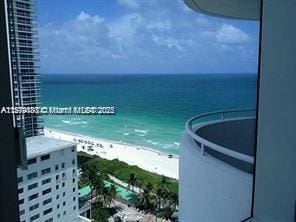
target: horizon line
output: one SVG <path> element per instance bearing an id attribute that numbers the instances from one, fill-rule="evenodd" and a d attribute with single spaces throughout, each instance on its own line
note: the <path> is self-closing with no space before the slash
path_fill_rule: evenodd
<path id="1" fill-rule="evenodd" d="M 46 73 L 40 72 L 41 75 L 52 75 L 65 74 L 74 75 L 72 74 L 79 75 L 77 74 L 92 75 L 203 75 L 222 74 L 259 74 L 256 72 L 238 72 L 240 73 L 234 72 L 221 72 L 204 73 L 206 72 L 200 73 L 90 73 L 74 72 L 68 73 L 70 72 L 50 72 Z"/>

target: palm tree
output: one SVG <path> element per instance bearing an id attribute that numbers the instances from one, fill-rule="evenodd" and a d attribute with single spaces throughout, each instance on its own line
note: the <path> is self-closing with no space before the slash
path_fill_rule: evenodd
<path id="1" fill-rule="evenodd" d="M 134 193 L 134 188 L 136 185 L 138 181 L 138 180 L 135 174 L 134 173 L 130 173 L 129 176 L 128 184 L 127 188 L 128 190 L 131 186 L 131 189 Z"/>
<path id="2" fill-rule="evenodd" d="M 104 207 L 105 206 L 111 207 L 110 206 L 117 197 L 118 195 L 118 193 L 116 188 L 113 184 L 109 187 L 104 187 L 102 195 L 103 203 Z"/>
<path id="3" fill-rule="evenodd" d="M 82 165 L 81 170 L 82 170 L 81 179 L 84 182 L 91 188 L 90 197 L 90 213 L 92 209 L 92 204 L 93 194 L 94 190 L 101 189 L 103 182 L 101 175 L 99 173 L 99 167 L 98 163 L 96 159 L 91 159 L 93 160 L 88 161 Z"/>
<path id="4" fill-rule="evenodd" d="M 139 202 L 142 207 L 143 205 L 144 210 L 146 211 L 152 208 L 154 204 L 155 196 L 152 192 L 153 188 L 153 185 L 150 183 L 148 183 L 142 190 L 141 194 L 139 198 Z"/>

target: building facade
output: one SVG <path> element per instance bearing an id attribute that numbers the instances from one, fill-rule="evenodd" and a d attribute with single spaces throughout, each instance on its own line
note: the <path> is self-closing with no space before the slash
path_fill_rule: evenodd
<path id="1" fill-rule="evenodd" d="M 39 105 L 39 93 L 40 89 L 39 84 L 40 84 L 37 64 L 39 60 L 38 53 L 38 46 L 36 16 L 34 8 L 35 4 L 33 0 L 5 0 L 7 11 L 7 18 L 8 24 L 7 24 L 9 44 L 8 43 L 9 49 L 11 81 L 11 88 L 13 100 L 13 105 L 17 107 L 34 107 Z M 43 128 L 40 124 L 41 118 L 36 114 L 25 114 L 23 115 L 16 115 L 14 120 L 15 126 L 23 129 L 24 135 L 25 137 L 29 137 L 43 134 Z"/>
<path id="2" fill-rule="evenodd" d="M 77 161 L 76 144 L 64 141 L 41 136 L 27 138 L 28 166 L 27 170 L 18 169 L 18 186 L 19 198 L 20 222 L 42 221 L 44 222 L 57 221 L 69 221 L 76 220 L 79 214 L 78 209 L 78 188 L 77 165 Z"/>

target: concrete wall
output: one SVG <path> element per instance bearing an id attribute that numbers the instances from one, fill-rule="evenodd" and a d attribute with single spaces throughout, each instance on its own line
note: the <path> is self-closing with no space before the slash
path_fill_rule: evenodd
<path id="1" fill-rule="evenodd" d="M 270 222 L 295 222 L 296 171 L 296 0 L 263 0 L 263 9 L 262 40 L 261 69 L 261 77 L 259 95 L 258 139 L 257 150 L 257 164 L 256 169 L 255 192 L 254 215 L 259 221 Z"/>
<path id="2" fill-rule="evenodd" d="M 209 155 L 203 156 L 196 144 L 186 133 L 183 133 L 181 140 L 181 144 L 179 160 L 180 179 L 179 182 L 179 222 L 220 222 L 224 221 L 231 222 L 237 222 L 251 216 L 252 182 L 253 177 L 252 175 L 229 165 Z"/>

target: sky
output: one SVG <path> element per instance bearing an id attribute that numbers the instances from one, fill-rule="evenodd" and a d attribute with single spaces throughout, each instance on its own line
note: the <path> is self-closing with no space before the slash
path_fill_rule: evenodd
<path id="1" fill-rule="evenodd" d="M 192 11 L 180 0 L 36 0 L 36 5 L 38 20 L 39 44 L 41 73 L 114 73 L 118 74 L 125 73 L 162 73 L 166 74 L 185 73 L 257 73 L 259 22 L 225 19 L 208 16 Z"/>

